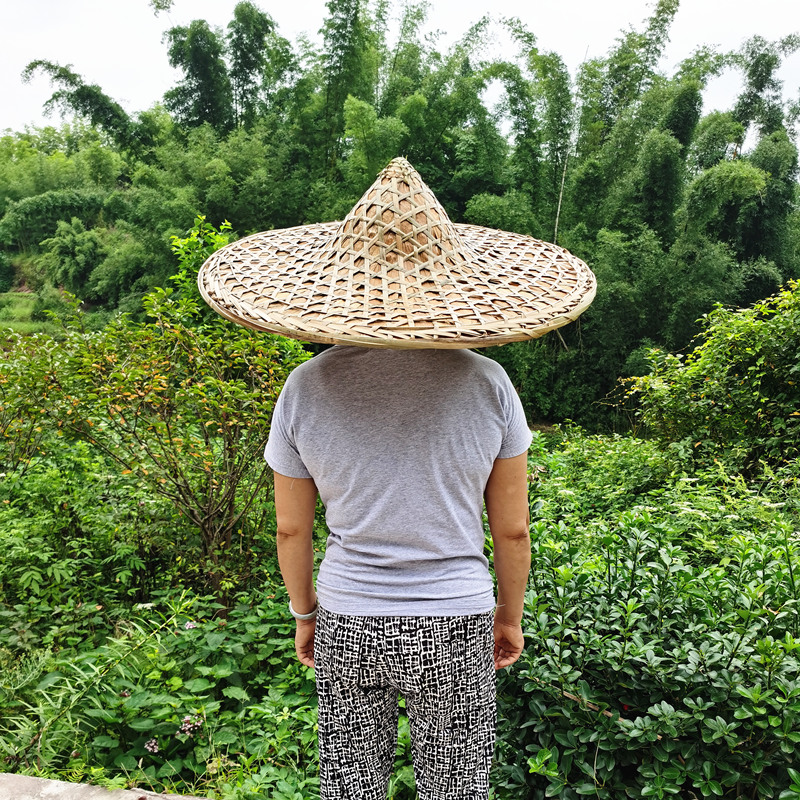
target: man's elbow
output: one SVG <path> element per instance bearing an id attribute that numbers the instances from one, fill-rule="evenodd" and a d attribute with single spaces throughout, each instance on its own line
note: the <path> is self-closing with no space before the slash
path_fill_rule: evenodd
<path id="1" fill-rule="evenodd" d="M 510 544 L 529 543 L 530 539 L 529 527 L 525 522 L 517 525 L 507 527 L 493 534 L 493 538 L 495 542 L 506 542 Z"/>
<path id="2" fill-rule="evenodd" d="M 309 531 L 297 526 L 286 525 L 282 526 L 279 525 L 276 533 L 276 538 L 279 542 L 284 541 L 292 540 L 305 534 L 310 536 L 310 531 Z"/>

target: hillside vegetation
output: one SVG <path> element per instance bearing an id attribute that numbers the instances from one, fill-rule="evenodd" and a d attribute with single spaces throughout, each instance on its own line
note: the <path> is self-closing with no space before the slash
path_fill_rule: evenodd
<path id="1" fill-rule="evenodd" d="M 233 325 L 207 309 L 196 290 L 196 271 L 213 250 L 250 231 L 342 217 L 392 155 L 406 154 L 456 219 L 555 239 L 586 260 L 598 275 L 598 298 L 578 322 L 547 338 L 489 350 L 512 374 L 531 420 L 560 423 L 537 426 L 529 462 L 533 560 L 524 619 L 526 650 L 517 665 L 501 675 L 493 800 L 558 797 L 800 800 L 800 220 L 797 205 L 796 107 L 784 101 L 775 70 L 800 41 L 751 39 L 733 54 L 700 47 L 668 77 L 657 69 L 678 0 L 660 0 L 641 30 L 624 31 L 606 57 L 585 63 L 573 81 L 558 54 L 538 51 L 533 33 L 514 20 L 502 28 L 517 48 L 490 55 L 499 27 L 483 20 L 446 53 L 424 34 L 425 5 L 403 5 L 396 32 L 386 4 L 330 0 L 321 47 L 285 41 L 266 12 L 241 2 L 227 31 L 213 31 L 202 19 L 167 33 L 170 59 L 185 77 L 153 108 L 132 115 L 68 68 L 43 60 L 29 66 L 54 80 L 53 104 L 77 116 L 71 124 L 0 137 L 0 762 L 6 771 L 231 800 L 318 799 L 314 674 L 297 662 L 276 555 L 271 475 L 261 456 L 274 403 L 289 372 L 310 356 L 314 348 Z M 701 91 L 712 75 L 737 69 L 742 88 L 732 110 L 703 112 Z M 415 799 L 407 721 L 402 715 L 391 800 Z M 314 527 L 320 558 L 326 534 L 321 507 Z M 485 105 L 489 86 L 502 89 L 498 108 Z"/>
<path id="2" fill-rule="evenodd" d="M 275 522 L 270 477 L 260 456 L 274 400 L 289 370 L 309 356 L 298 343 L 237 327 L 205 309 L 193 281 L 198 265 L 228 237 L 202 221 L 174 246 L 182 264 L 170 287 L 147 295 L 143 322 L 121 317 L 97 331 L 85 325 L 86 314 L 73 307 L 56 336 L 9 334 L 0 368 L 0 620 L 0 744 L 6 769 L 121 786 L 141 786 L 243 800 L 317 797 L 314 676 L 296 661 L 275 552 Z M 494 798 L 661 797 L 800 798 L 800 466 L 797 459 L 797 423 L 800 412 L 800 291 L 795 283 L 780 294 L 739 313 L 719 310 L 708 318 L 696 347 L 683 360 L 652 352 L 652 372 L 626 384 L 647 426 L 648 438 L 596 436 L 571 426 L 536 434 L 530 458 L 533 565 L 524 620 L 526 651 L 502 682 Z M 415 798 L 407 726 L 403 722 L 391 798 Z M 318 554 L 326 536 L 321 512 L 316 533 Z"/>
<path id="3" fill-rule="evenodd" d="M 96 85 L 42 55 L 25 72 L 49 77 L 55 87 L 49 106 L 75 118 L 72 124 L 0 137 L 0 291 L 23 286 L 37 291 L 34 321 L 60 305 L 59 288 L 75 294 L 102 324 L 118 309 L 142 318 L 142 296 L 172 275 L 171 235 L 184 236 L 198 213 L 217 228 L 227 219 L 236 234 L 342 218 L 390 158 L 404 154 L 420 172 L 454 220 L 522 232 L 562 244 L 588 262 L 598 276 L 598 297 L 579 323 L 541 341 L 509 346 L 495 352 L 511 374 L 533 419 L 614 425 L 604 401 L 619 377 L 645 374 L 649 348 L 681 351 L 699 330 L 697 320 L 717 303 L 744 307 L 775 292 L 787 280 L 800 277 L 800 218 L 796 205 L 798 163 L 796 86 L 784 89 L 777 77 L 782 61 L 800 46 L 796 34 L 772 42 L 755 35 L 734 52 L 718 52 L 702 43 L 668 75 L 658 68 L 679 0 L 660 0 L 641 26 L 624 30 L 606 56 L 585 62 L 572 77 L 558 53 L 540 50 L 525 22 L 478 20 L 461 41 L 444 51 L 426 31 L 426 4 L 330 0 L 319 45 L 282 38 L 270 15 L 250 2 L 239 3 L 226 30 L 215 30 L 202 20 L 166 31 L 165 46 L 182 79 L 149 109 L 130 114 Z M 732 70 L 740 79 L 739 95 L 727 110 L 703 108 L 703 89 L 713 77 Z"/>

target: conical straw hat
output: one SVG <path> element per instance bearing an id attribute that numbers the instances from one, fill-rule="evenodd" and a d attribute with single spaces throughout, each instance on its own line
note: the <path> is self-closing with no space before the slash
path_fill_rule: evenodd
<path id="1" fill-rule="evenodd" d="M 405 159 L 393 159 L 343 221 L 267 231 L 241 239 L 215 252 L 200 269 L 197 283 L 206 302 L 222 316 L 250 328 L 314 342 L 396 348 L 454 348 L 481 347 L 538 337 L 575 319 L 592 302 L 597 284 L 590 268 L 563 248 L 523 235 L 470 225 L 454 224 L 414 168 Z"/>

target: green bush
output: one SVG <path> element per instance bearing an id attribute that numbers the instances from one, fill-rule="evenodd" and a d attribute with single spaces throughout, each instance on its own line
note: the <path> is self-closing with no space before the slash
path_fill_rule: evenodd
<path id="1" fill-rule="evenodd" d="M 789 463 L 800 455 L 800 287 L 794 282 L 779 294 L 747 309 L 735 310 L 719 308 L 709 315 L 697 346 L 684 358 L 671 355 L 654 358 L 652 373 L 632 381 L 632 394 L 641 402 L 643 419 L 649 430 L 664 443 L 680 443 L 702 463 L 717 459 L 723 460 L 732 468 L 754 477 L 766 464 L 776 468 Z"/>
<path id="2" fill-rule="evenodd" d="M 51 319 L 53 315 L 58 316 L 69 312 L 70 308 L 70 302 L 64 292 L 50 283 L 45 283 L 36 291 L 35 300 L 30 315 L 31 322 L 44 322 Z"/>
<path id="3" fill-rule="evenodd" d="M 14 284 L 15 275 L 15 271 L 9 255 L 5 251 L 0 251 L 0 294 L 9 292 Z"/>
<path id="4" fill-rule="evenodd" d="M 53 235 L 56 230 L 58 222 L 73 217 L 78 217 L 85 222 L 95 219 L 101 208 L 105 197 L 103 193 L 90 189 L 84 190 L 65 189 L 48 191 L 8 203 L 4 215 L 0 220 L 0 242 L 7 245 L 16 245 L 22 248 L 36 248 L 43 239 Z"/>
<path id="5" fill-rule="evenodd" d="M 46 440 L 38 444 L 52 452 L 50 456 L 33 458 L 23 469 L 8 475 L 0 487 L 0 548 L 5 557 L 0 562 L 0 602 L 11 607 L 32 601 L 52 606 L 88 603 L 106 606 L 145 601 L 153 590 L 174 584 L 180 568 L 174 557 L 176 550 L 187 554 L 193 549 L 192 529 L 165 498 L 155 495 L 131 475 L 121 475 L 114 464 L 84 443 Z M 25 632 L 34 642 L 41 634 L 37 625 L 38 614 L 29 611 L 23 620 Z M 49 629 L 53 621 L 46 614 L 41 621 Z"/>
<path id="6" fill-rule="evenodd" d="M 3 685 L 0 689 L 0 739 L 8 764 L 31 766 L 37 760 L 51 772 L 67 769 L 77 780 L 101 766 L 106 777 L 122 776 L 128 785 L 201 789 L 207 784 L 229 783 L 257 773 L 261 787 L 288 781 L 305 790 L 304 798 L 315 795 L 315 703 L 313 674 L 294 659 L 292 625 L 285 612 L 285 598 L 254 592 L 239 597 L 223 621 L 213 600 L 184 595 L 154 595 L 154 602 L 139 605 L 132 613 L 115 621 L 116 632 L 98 647 L 81 643 L 77 647 L 28 658 L 15 666 L 5 665 Z M 304 780 L 295 774 L 308 769 L 311 775 Z"/>
<path id="7" fill-rule="evenodd" d="M 550 452 L 539 438 L 533 461 L 538 478 L 533 487 L 533 568 L 525 607 L 526 650 L 517 666 L 499 682 L 500 726 L 494 784 L 499 798 L 658 797 L 800 797 L 796 766 L 800 761 L 800 541 L 797 534 L 800 497 L 796 480 L 757 491 L 722 471 L 681 475 L 677 455 L 646 442 L 586 437 L 579 433 Z"/>
<path id="8" fill-rule="evenodd" d="M 59 440 L 84 442 L 109 465 L 109 478 L 131 476 L 150 496 L 166 499 L 195 533 L 191 537 L 180 536 L 175 548 L 183 580 L 211 587 L 220 599 L 258 574 L 257 557 L 272 531 L 269 488 L 271 475 L 261 454 L 268 435 L 272 408 L 289 370 L 309 357 L 297 341 L 255 332 L 227 322 L 201 305 L 195 281 L 197 267 L 211 251 L 227 241 L 227 235 L 198 220 L 198 227 L 173 245 L 183 264 L 174 289 L 157 290 L 144 299 L 149 319 L 141 324 L 120 316 L 98 331 L 87 330 L 85 317 L 72 306 L 59 339 L 10 340 L 8 358 L 0 366 L 0 420 L 5 426 L 0 444 L 0 459 L 13 467 L 39 453 L 53 457 L 61 446 Z M 50 438 L 40 436 L 43 427 L 51 432 Z"/>
<path id="9" fill-rule="evenodd" d="M 552 796 L 647 797 L 795 797 L 793 766 L 800 757 L 800 544 L 798 537 L 799 482 L 789 472 L 756 489 L 720 470 L 687 474 L 682 468 L 691 461 L 678 450 L 625 437 L 603 438 L 570 429 L 536 436 L 532 457 L 533 568 L 524 621 L 528 646 L 519 664 L 500 678 L 498 743 L 493 783 L 496 800 Z M 130 566 L 137 553 L 113 548 L 135 540 L 133 520 L 125 524 L 120 506 L 138 503 L 147 490 L 133 475 L 121 477 L 113 490 L 103 475 L 108 466 L 86 445 L 72 445 L 60 457 L 38 457 L 3 487 L 10 502 L 0 520 L 6 533 L 2 583 L 19 587 L 21 574 L 55 564 L 52 585 L 45 577 L 2 605 L 0 747 L 11 769 L 120 786 L 141 786 L 243 800 L 316 797 L 315 715 L 311 674 L 295 661 L 282 589 L 252 589 L 232 597 L 225 618 L 219 604 L 166 586 L 186 574 L 184 565 L 162 563 L 142 604 L 133 588 L 144 577 Z M 403 719 L 391 798 L 415 798 L 407 726 Z M 275 555 L 267 548 L 258 557 L 262 586 L 278 586 Z M 71 575 L 61 574 L 56 542 L 62 538 L 74 561 Z M 19 524 L 31 503 L 43 505 L 25 534 Z M 54 542 L 31 534 L 53 525 Z M 180 525 L 163 499 L 160 514 Z M 156 559 L 157 520 L 154 516 L 151 546 Z M 36 759 L 28 746 L 36 736 Z M 90 591 L 94 569 L 98 591 Z M 111 532 L 120 522 L 120 540 Z"/>

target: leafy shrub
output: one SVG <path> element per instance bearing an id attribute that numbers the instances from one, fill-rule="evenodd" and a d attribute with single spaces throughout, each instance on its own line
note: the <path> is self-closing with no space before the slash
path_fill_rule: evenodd
<path id="1" fill-rule="evenodd" d="M 5 251 L 0 251 L 0 293 L 9 292 L 14 284 L 15 275 L 15 271 L 9 255 Z"/>
<path id="2" fill-rule="evenodd" d="M 708 315 L 705 328 L 695 349 L 684 358 L 671 355 L 654 359 L 652 373 L 632 381 L 632 392 L 641 402 L 643 419 L 651 432 L 663 442 L 682 442 L 702 463 L 717 458 L 750 476 L 759 472 L 764 463 L 775 467 L 791 462 L 800 454 L 800 285 L 792 282 L 787 289 L 751 308 L 736 311 L 720 308 Z"/>
<path id="3" fill-rule="evenodd" d="M 41 337 L 32 343 L 19 340 L 10 346 L 8 361 L 0 367 L 0 385 L 8 388 L 0 398 L 0 419 L 9 419 L 6 446 L 17 453 L 20 443 L 36 441 L 33 431 L 47 425 L 53 435 L 48 442 L 51 453 L 60 438 L 85 442 L 122 476 L 132 475 L 152 495 L 168 500 L 196 532 L 179 558 L 185 559 L 184 578 L 213 587 L 219 598 L 256 572 L 257 540 L 272 529 L 268 526 L 270 472 L 262 457 L 273 405 L 289 371 L 309 356 L 297 341 L 250 331 L 203 311 L 195 283 L 196 269 L 209 252 L 227 241 L 227 235 L 200 221 L 187 238 L 174 243 L 182 265 L 177 291 L 158 289 L 144 300 L 151 319 L 140 324 L 119 316 L 100 331 L 85 330 L 83 315 L 73 309 L 58 340 Z"/>
<path id="4" fill-rule="evenodd" d="M 33 307 L 30 314 L 31 321 L 36 322 L 43 322 L 49 320 L 54 315 L 59 316 L 69 312 L 70 308 L 70 303 L 63 291 L 57 288 L 50 283 L 45 283 L 37 290 Z"/>
<path id="5" fill-rule="evenodd" d="M 659 797 L 796 798 L 800 788 L 794 768 L 800 759 L 800 549 L 797 513 L 800 503 L 796 483 L 771 484 L 768 496 L 721 471 L 686 476 L 675 470 L 676 456 L 650 443 L 579 435 L 550 452 L 540 443 L 532 461 L 540 477 L 533 488 L 533 568 L 525 607 L 526 650 L 517 666 L 499 682 L 500 726 L 494 784 L 498 798 Z M 603 472 L 608 497 L 601 496 Z"/>
<path id="6" fill-rule="evenodd" d="M 682 471 L 683 464 L 678 454 L 656 442 L 629 437 L 589 435 L 577 426 L 555 427 L 549 435 L 535 431 L 530 452 L 532 490 L 535 497 L 533 517 L 555 521 L 567 516 L 575 521 L 592 519 L 633 507 L 648 493 L 670 485 Z"/>
<path id="7" fill-rule="evenodd" d="M 793 797 L 793 766 L 800 755 L 800 634 L 797 611 L 800 550 L 797 534 L 798 484 L 788 478 L 755 488 L 721 470 L 684 474 L 687 458 L 677 450 L 633 439 L 590 436 L 575 428 L 536 435 L 533 453 L 534 566 L 526 606 L 526 653 L 509 675 L 500 675 L 500 725 L 493 783 L 496 800 L 551 796 L 656 797 L 672 793 L 713 797 Z M 143 605 L 129 610 L 131 586 L 100 586 L 95 597 L 86 592 L 94 568 L 103 584 L 124 573 L 129 556 L 109 560 L 113 538 L 107 528 L 94 551 L 86 538 L 75 558 L 75 579 L 56 576 L 68 601 L 57 603 L 57 589 L 40 582 L 38 596 L 2 606 L 0 745 L 12 769 L 121 786 L 143 786 L 243 800 L 316 797 L 315 713 L 310 673 L 295 662 L 282 589 L 251 590 L 231 598 L 227 619 L 219 619 L 217 602 L 163 587 L 171 573 L 159 570 Z M 91 491 L 108 465 L 86 445 L 71 447 L 58 470 L 52 456 L 32 460 L 27 474 L 6 484 L 7 496 L 19 498 L 2 519 L 20 518 L 24 498 L 44 498 L 48 485 L 87 530 L 110 511 L 100 503 L 90 509 Z M 402 720 L 398 760 L 390 794 L 396 800 L 415 798 L 407 732 Z M 274 553 L 261 552 L 263 586 L 278 583 Z M 41 520 L 57 523 L 58 502 L 41 510 Z M 137 497 L 147 490 L 133 475 L 120 478 L 121 486 L 140 487 Z M 20 545 L 4 573 L 19 575 Z M 31 538 L 34 565 L 45 547 Z M 67 489 L 69 475 L 86 487 Z"/>
<path id="8" fill-rule="evenodd" d="M 178 571 L 174 551 L 190 552 L 192 548 L 192 529 L 165 498 L 155 495 L 131 475 L 122 475 L 112 462 L 85 444 L 60 441 L 57 453 L 31 459 L 25 470 L 8 475 L 0 488 L 0 549 L 5 554 L 0 566 L 0 602 L 10 606 L 31 603 L 55 606 L 85 603 L 109 605 L 145 600 L 156 587 L 162 588 L 174 583 Z M 40 615 L 31 611 L 24 615 L 24 627 L 33 641 L 40 635 L 35 621 Z M 42 621 L 48 630 L 54 621 L 46 615 Z"/>
<path id="9" fill-rule="evenodd" d="M 7 672 L 0 696 L 3 722 L 0 740 L 11 764 L 33 764 L 34 748 L 50 769 L 67 769 L 79 776 L 88 774 L 90 766 L 103 768 L 106 775 L 123 775 L 129 785 L 201 786 L 207 781 L 261 771 L 261 785 L 291 779 L 292 773 L 310 768 L 315 757 L 315 699 L 311 672 L 294 660 L 292 626 L 285 612 L 285 599 L 254 593 L 239 597 L 224 622 L 216 617 L 217 605 L 208 599 L 173 595 L 157 596 L 133 615 L 117 621 L 117 633 L 103 644 L 36 657 Z M 294 781 L 312 797 L 315 777 Z"/>
<path id="10" fill-rule="evenodd" d="M 104 200 L 104 194 L 93 190 L 62 189 L 49 191 L 9 203 L 4 215 L 0 221 L 0 242 L 9 245 L 15 244 L 23 248 L 36 247 L 42 240 L 55 233 L 58 222 L 73 217 L 78 217 L 85 222 L 94 219 L 100 210 Z"/>
<path id="11" fill-rule="evenodd" d="M 49 650 L 4 663 L 0 652 L 4 678 L 0 691 L 0 754 L 12 769 L 98 783 L 119 788 L 136 786 L 194 793 L 231 800 L 311 800 L 319 796 L 316 741 L 316 699 L 312 672 L 295 660 L 293 644 L 293 623 L 286 613 L 286 595 L 255 591 L 238 595 L 223 622 L 213 599 L 175 592 L 154 594 L 153 600 L 116 619 L 112 635 L 103 641 L 77 639 L 62 651 Z M 415 796 L 407 720 L 402 716 L 397 766 L 389 791 L 392 800 L 409 800 Z"/>

